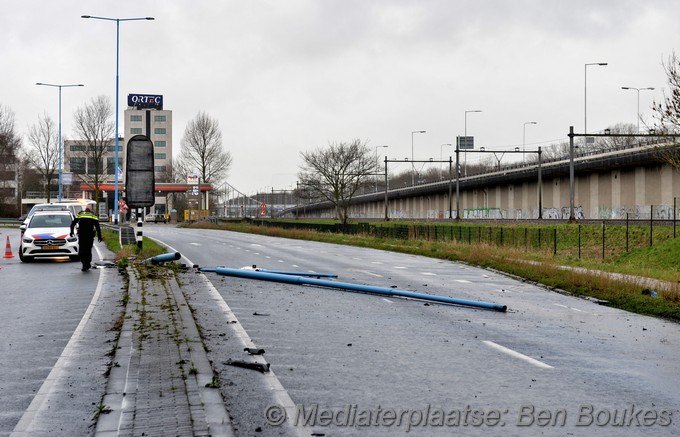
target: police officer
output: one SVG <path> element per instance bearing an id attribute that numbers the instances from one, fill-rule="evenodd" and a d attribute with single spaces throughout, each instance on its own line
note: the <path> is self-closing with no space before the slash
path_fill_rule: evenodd
<path id="1" fill-rule="evenodd" d="M 92 248 L 95 235 L 98 237 L 98 241 L 101 242 L 102 238 L 101 230 L 98 217 L 92 213 L 91 209 L 89 207 L 77 214 L 70 226 L 70 235 L 73 236 L 75 226 L 78 225 L 79 254 L 82 264 L 82 271 L 90 270 L 92 257 Z"/>

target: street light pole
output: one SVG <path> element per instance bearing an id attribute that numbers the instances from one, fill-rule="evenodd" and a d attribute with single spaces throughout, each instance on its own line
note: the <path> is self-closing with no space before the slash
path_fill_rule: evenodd
<path id="1" fill-rule="evenodd" d="M 586 63 L 584 66 L 584 134 L 588 135 L 587 134 L 587 77 L 587 67 L 595 65 L 596 66 L 607 66 L 607 63 Z M 587 136 L 585 140 L 587 143 Z"/>
<path id="2" fill-rule="evenodd" d="M 467 110 L 465 111 L 464 132 L 464 136 L 466 142 L 467 140 L 467 114 L 470 113 L 478 113 L 483 112 L 480 110 Z M 464 150 L 464 176 L 467 177 L 467 169 L 466 162 L 467 164 L 466 158 L 467 146 Z"/>
<path id="3" fill-rule="evenodd" d="M 43 86 L 57 87 L 59 90 L 58 96 L 59 94 L 58 123 L 58 202 L 61 202 L 62 198 L 62 175 L 63 171 L 62 156 L 63 150 L 62 127 L 62 88 L 69 87 L 81 87 L 85 85 L 81 84 L 51 84 L 38 82 L 36 85 Z"/>
<path id="4" fill-rule="evenodd" d="M 414 153 L 414 148 L 413 143 L 414 145 L 413 138 L 415 133 L 426 133 L 426 131 L 425 130 L 422 130 L 418 131 L 412 131 L 412 153 L 411 157 L 412 165 L 412 186 L 416 185 L 415 184 L 415 172 Z"/>
<path id="5" fill-rule="evenodd" d="M 524 122 L 523 127 L 523 150 L 522 148 L 523 153 L 522 154 L 523 162 L 525 162 L 525 129 L 527 124 L 532 124 L 534 125 L 538 123 L 534 121 L 530 121 L 532 122 Z"/>
<path id="6" fill-rule="evenodd" d="M 639 130 L 640 116 L 640 91 L 643 90 L 654 90 L 654 87 L 639 88 L 633 87 L 621 87 L 621 89 L 626 90 L 636 90 L 637 92 L 637 133 L 639 133 L 640 129 Z"/>
<path id="7" fill-rule="evenodd" d="M 89 19 L 87 18 L 109 21 L 116 21 L 116 75 L 115 108 L 116 112 L 115 119 L 115 155 L 114 162 L 116 167 L 114 171 L 115 175 L 114 204 L 114 224 L 118 225 L 119 181 L 119 105 L 119 30 L 121 21 L 131 21 L 154 20 L 154 17 L 121 18 L 99 17 L 98 16 L 82 15 L 81 18 Z"/>

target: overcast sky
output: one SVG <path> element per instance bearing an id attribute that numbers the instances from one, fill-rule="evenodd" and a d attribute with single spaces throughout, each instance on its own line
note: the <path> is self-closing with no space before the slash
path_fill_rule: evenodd
<path id="1" fill-rule="evenodd" d="M 636 123 L 637 92 L 621 90 L 621 86 L 657 88 L 640 92 L 640 111 L 645 119 L 651 119 L 651 101 L 662 99 L 667 83 L 662 63 L 677 49 L 680 1 L 674 0 L 227 0 L 59 0 L 3 0 L 0 16 L 0 103 L 14 111 L 16 126 L 23 135 L 45 112 L 58 121 L 58 90 L 36 86 L 35 82 L 86 84 L 83 88 L 63 89 L 63 136 L 72 138 L 72 112 L 97 95 L 107 95 L 115 103 L 116 22 L 81 19 L 81 15 L 123 18 L 154 16 L 156 21 L 125 22 L 120 24 L 120 84 L 121 120 L 128 93 L 163 94 L 165 109 L 173 110 L 174 148 L 177 157 L 186 124 L 202 110 L 218 121 L 223 134 L 223 147 L 234 155 L 228 183 L 249 194 L 295 187 L 301 152 L 356 138 L 366 141 L 382 157 L 411 159 L 412 131 L 425 129 L 426 133 L 412 136 L 415 160 L 449 158 L 457 136 L 465 134 L 465 111 L 482 110 L 467 115 L 467 134 L 475 137 L 475 145 L 495 150 L 522 147 L 525 132 L 527 150 L 566 140 L 570 124 L 583 133 L 586 63 L 607 62 L 608 66 L 587 66 L 587 124 L 589 133 L 620 123 Z M 408 164 L 397 164 L 390 170 L 407 171 Z M 468 161 L 480 159 L 471 152 Z"/>

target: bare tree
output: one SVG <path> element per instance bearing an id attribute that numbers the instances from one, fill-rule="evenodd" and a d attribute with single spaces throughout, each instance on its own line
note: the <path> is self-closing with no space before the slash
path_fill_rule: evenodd
<path id="1" fill-rule="evenodd" d="M 87 171 L 79 175 L 80 179 L 94 190 L 94 198 L 98 209 L 100 196 L 100 185 L 106 181 L 105 164 L 104 159 L 114 140 L 115 126 L 111 120 L 113 113 L 109 98 L 105 96 L 99 96 L 92 99 L 90 103 L 76 110 L 74 114 L 75 132 L 82 142 L 83 149 L 80 154 L 87 159 Z M 119 164 L 115 162 L 113 168 L 108 170 L 108 174 L 117 171 Z"/>
<path id="2" fill-rule="evenodd" d="M 378 171 L 378 165 L 372 152 L 366 144 L 356 139 L 349 143 L 332 143 L 326 148 L 321 148 L 314 151 L 301 153 L 304 162 L 301 166 L 298 176 L 302 184 L 333 204 L 336 210 L 336 218 L 344 224 L 348 222 L 348 210 L 352 198 L 365 181 L 370 180 L 371 176 Z"/>
<path id="3" fill-rule="evenodd" d="M 21 139 L 15 129 L 14 120 L 14 114 L 9 107 L 4 106 L 0 103 L 0 216 L 7 216 L 12 215 L 18 212 L 20 207 L 19 204 L 20 200 L 18 195 L 19 187 L 17 167 L 19 162 L 18 153 L 21 146 Z M 16 203 L 12 206 L 12 199 L 16 199 Z"/>
<path id="4" fill-rule="evenodd" d="M 667 77 L 669 89 L 669 96 L 664 89 L 664 99 L 660 102 L 654 101 L 652 105 L 654 116 L 658 123 L 657 130 L 664 131 L 677 131 L 680 127 L 680 59 L 674 52 L 663 65 Z"/>
<path id="5" fill-rule="evenodd" d="M 41 118 L 40 116 L 37 124 L 30 127 L 28 133 L 28 140 L 30 147 L 26 155 L 26 157 L 37 173 L 41 175 L 46 187 L 46 196 L 47 202 L 50 202 L 51 194 L 51 182 L 55 177 L 59 166 L 58 157 L 58 131 L 52 119 L 46 114 Z"/>
<path id="6" fill-rule="evenodd" d="M 677 133 L 680 129 L 680 60 L 674 51 L 663 65 L 667 78 L 669 90 L 669 96 L 664 89 L 664 99 L 660 102 L 654 101 L 652 107 L 657 124 L 653 128 L 658 133 Z M 677 143 L 674 140 L 672 145 L 659 148 L 658 152 L 660 160 L 666 163 L 677 170 L 680 170 L 680 150 Z"/>
<path id="7" fill-rule="evenodd" d="M 612 136 L 599 137 L 594 149 L 596 151 L 600 151 L 606 149 L 610 149 L 628 146 L 638 143 L 640 139 L 632 136 L 618 137 L 615 135 L 634 135 L 638 133 L 637 127 L 635 124 L 623 123 L 618 123 L 615 125 L 607 128 Z"/>
<path id="8" fill-rule="evenodd" d="M 199 112 L 197 116 L 187 124 L 181 143 L 181 148 L 178 165 L 176 169 L 180 175 L 194 172 L 198 174 L 202 182 L 216 183 L 225 178 L 232 164 L 232 157 L 230 152 L 224 150 L 222 144 L 222 135 L 218 121 L 212 118 L 207 113 Z"/>

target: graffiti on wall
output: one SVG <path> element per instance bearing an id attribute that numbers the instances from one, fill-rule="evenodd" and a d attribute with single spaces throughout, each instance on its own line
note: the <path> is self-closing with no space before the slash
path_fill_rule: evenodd
<path id="1" fill-rule="evenodd" d="M 620 207 L 616 208 L 602 207 L 598 208 L 597 214 L 597 218 L 602 219 L 621 219 L 642 220 L 651 218 L 655 220 L 674 220 L 674 206 L 670 205 L 634 205 L 636 206 Z M 675 216 L 677 218 L 677 213 L 676 211 Z"/>
<path id="2" fill-rule="evenodd" d="M 503 210 L 499 208 L 472 208 L 468 209 L 464 209 L 464 213 L 463 217 L 469 219 L 500 219 L 504 218 L 503 214 Z"/>

